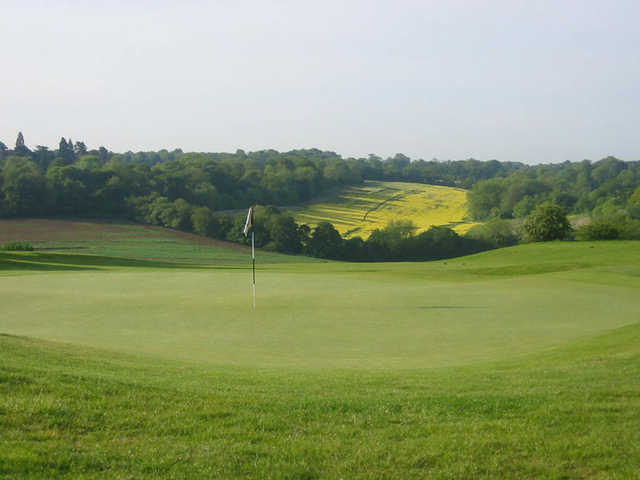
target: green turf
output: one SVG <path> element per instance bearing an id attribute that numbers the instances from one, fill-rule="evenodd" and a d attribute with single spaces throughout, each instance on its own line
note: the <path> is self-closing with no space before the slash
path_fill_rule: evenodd
<path id="1" fill-rule="evenodd" d="M 36 252 L 0 254 L 0 332 L 12 336 L 0 336 L 0 477 L 177 478 L 635 478 L 640 470 L 640 249 L 637 242 L 574 242 L 524 245 L 441 262 L 357 264 L 335 262 L 258 265 L 258 309 L 250 311 L 249 269 L 243 266 L 191 265 Z"/>
<path id="2" fill-rule="evenodd" d="M 164 228 L 121 221 L 50 219 L 0 219 L 0 243 L 11 241 L 28 241 L 40 252 L 63 252 L 67 253 L 136 259 L 156 260 L 164 262 L 207 264 L 246 264 L 250 259 L 251 252 L 250 247 L 215 240 L 197 235 Z M 258 255 L 261 263 L 286 263 L 317 262 L 321 260 L 303 256 L 286 255 L 274 252 L 259 250 Z"/>
<path id="3" fill-rule="evenodd" d="M 250 262 L 251 251 L 249 247 L 241 247 L 235 246 L 198 244 L 187 239 L 177 238 L 168 233 L 166 237 L 129 238 L 109 240 L 101 242 L 91 241 L 75 241 L 37 242 L 33 245 L 40 251 L 47 251 L 68 252 L 110 257 L 119 257 L 139 259 L 147 259 L 183 263 L 205 263 L 238 264 Z M 261 261 L 265 263 L 313 262 L 318 260 L 310 257 L 286 255 L 275 252 L 260 250 L 258 254 Z"/>
<path id="4" fill-rule="evenodd" d="M 438 479 L 543 478 L 553 479 L 590 478 L 637 478 L 640 459 L 640 330 L 636 324 L 553 351 L 509 362 L 409 372 L 295 372 L 266 369 L 213 368 L 120 355 L 0 335 L 0 478 L 266 478 L 291 479 L 336 478 L 434 478 Z"/>
<path id="5" fill-rule="evenodd" d="M 634 241 L 601 244 L 565 243 L 521 246 L 448 261 L 419 263 L 355 264 L 342 263 L 258 265 L 257 311 L 250 310 L 249 268 L 197 268 L 150 262 L 135 262 L 78 255 L 2 254 L 0 260 L 15 267 L 0 282 L 2 308 L 0 331 L 127 352 L 143 352 L 168 358 L 212 364 L 304 368 L 384 368 L 401 369 L 463 364 L 476 361 L 506 359 L 636 322 L 640 304 L 639 252 Z M 15 275 L 19 258 L 33 270 L 40 262 L 46 270 L 36 275 Z"/>

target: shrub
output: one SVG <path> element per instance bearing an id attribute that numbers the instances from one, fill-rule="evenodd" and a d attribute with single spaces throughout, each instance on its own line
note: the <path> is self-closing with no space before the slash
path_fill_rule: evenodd
<path id="1" fill-rule="evenodd" d="M 493 219 L 481 224 L 477 225 L 473 227 L 467 232 L 465 236 L 477 240 L 483 241 L 492 246 L 497 248 L 514 245 L 519 242 L 519 238 L 511 222 L 507 220 L 499 219 Z"/>
<path id="2" fill-rule="evenodd" d="M 630 220 L 619 226 L 620 230 L 620 238 L 627 240 L 640 240 L 640 220 Z"/>
<path id="3" fill-rule="evenodd" d="M 596 221 L 596 222 L 580 227 L 576 232 L 576 239 L 581 240 L 611 240 L 619 238 L 621 233 L 619 229 L 615 224 L 605 221 Z"/>
<path id="4" fill-rule="evenodd" d="M 615 221 L 607 220 L 597 220 L 591 224 L 580 227 L 576 232 L 576 238 L 579 240 L 611 240 L 615 239 L 628 240 L 640 240 L 640 220 L 635 220 L 628 218 L 619 219 Z"/>
<path id="5" fill-rule="evenodd" d="M 8 242 L 0 245 L 0 250 L 9 251 L 33 251 L 34 249 L 32 245 L 28 242 L 24 241 L 19 241 L 15 242 Z"/>
<path id="6" fill-rule="evenodd" d="M 548 241 L 568 238 L 572 230 L 563 208 L 557 205 L 550 203 L 545 203 L 537 206 L 533 213 L 528 216 L 524 224 L 524 229 L 530 240 L 537 241 Z"/>
<path id="7" fill-rule="evenodd" d="M 193 209 L 191 216 L 191 220 L 194 232 L 200 235 L 207 236 L 212 236 L 215 232 L 216 221 L 211 210 L 207 207 L 198 207 Z"/>

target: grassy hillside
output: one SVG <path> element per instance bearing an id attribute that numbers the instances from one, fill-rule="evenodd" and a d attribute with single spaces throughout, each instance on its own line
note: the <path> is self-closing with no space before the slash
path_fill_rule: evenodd
<path id="1" fill-rule="evenodd" d="M 360 236 L 366 240 L 373 229 L 384 227 L 390 220 L 406 219 L 411 220 L 419 227 L 419 231 L 425 230 L 434 225 L 446 225 L 454 227 L 460 234 L 466 232 L 473 224 L 466 222 L 466 191 L 458 188 L 409 183 L 367 181 L 361 186 L 344 188 L 337 193 L 319 202 L 315 202 L 293 211 L 296 221 L 314 226 L 321 221 L 331 222 L 343 236 Z"/>
<path id="2" fill-rule="evenodd" d="M 7 220 L 0 220 L 0 243 L 25 240 L 30 242 L 40 251 L 52 251 L 88 254 L 104 256 L 192 263 L 245 264 L 250 260 L 250 248 L 237 244 L 215 240 L 197 235 L 164 228 L 119 221 L 40 219 L 23 219 Z M 308 257 L 285 255 L 272 252 L 260 251 L 259 256 L 262 263 L 278 263 L 318 261 Z"/>
<path id="3" fill-rule="evenodd" d="M 257 311 L 250 310 L 249 269 L 242 265 L 201 265 L 59 253 L 0 253 L 0 478 L 444 478 L 636 478 L 640 461 L 640 363 L 640 250 L 635 242 L 579 242 L 524 245 L 441 262 L 353 264 L 339 262 L 259 265 Z"/>

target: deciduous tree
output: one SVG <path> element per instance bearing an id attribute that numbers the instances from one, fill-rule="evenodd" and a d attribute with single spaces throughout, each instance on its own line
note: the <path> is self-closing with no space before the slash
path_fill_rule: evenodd
<path id="1" fill-rule="evenodd" d="M 524 224 L 524 228 L 529 238 L 534 241 L 549 241 L 553 240 L 566 239 L 570 234 L 572 229 L 565 212 L 560 206 L 550 203 L 545 203 L 537 207 L 532 214 L 528 216 Z"/>

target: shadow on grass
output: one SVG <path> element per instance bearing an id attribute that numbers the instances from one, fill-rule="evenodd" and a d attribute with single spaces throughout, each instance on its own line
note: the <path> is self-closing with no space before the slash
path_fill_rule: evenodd
<path id="1" fill-rule="evenodd" d="M 460 305 L 429 305 L 427 306 L 419 306 L 416 308 L 425 309 L 432 309 L 436 310 L 443 309 L 468 309 L 489 308 L 486 306 Z"/>
<path id="2" fill-rule="evenodd" d="M 1 259 L 0 262 L 0 272 L 5 271 L 78 271 L 95 270 L 95 268 L 87 267 L 81 267 L 69 265 L 57 265 L 26 262 Z"/>
<path id="3" fill-rule="evenodd" d="M 97 256 L 93 255 L 44 253 L 36 252 L 18 253 L 1 252 L 0 257 L 0 271 L 72 271 L 95 270 L 99 267 L 134 267 L 180 269 L 199 269 L 208 267 L 199 265 L 147 260 L 141 260 L 113 257 Z"/>
<path id="4" fill-rule="evenodd" d="M 85 250 L 89 248 L 85 246 L 71 246 L 49 247 L 44 247 L 37 245 L 36 249 L 40 251 L 50 251 L 73 250 Z"/>
<path id="5" fill-rule="evenodd" d="M 568 271 L 578 269 L 588 268 L 591 266 L 586 263 L 568 263 L 564 264 L 556 263 L 541 263 L 537 264 L 509 265 L 497 267 L 474 268 L 466 269 L 465 272 L 474 275 L 486 276 L 503 277 L 530 275 L 534 275 Z"/>

